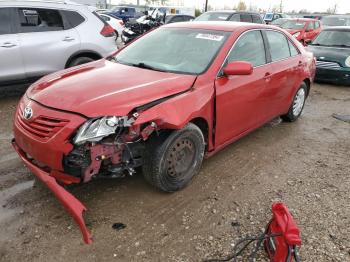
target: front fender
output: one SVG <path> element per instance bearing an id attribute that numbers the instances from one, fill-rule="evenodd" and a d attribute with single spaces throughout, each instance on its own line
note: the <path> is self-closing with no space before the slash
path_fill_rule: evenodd
<path id="1" fill-rule="evenodd" d="M 152 121 L 156 123 L 159 128 L 164 129 L 180 129 L 182 128 L 193 119 L 198 118 L 202 118 L 208 123 L 209 136 L 208 143 L 210 148 L 212 143 L 211 139 L 212 135 L 211 131 L 213 126 L 214 108 L 214 89 L 212 85 L 208 85 L 200 88 L 191 88 L 189 91 L 169 99 L 146 110 L 141 112 L 134 124 L 139 125 Z"/>

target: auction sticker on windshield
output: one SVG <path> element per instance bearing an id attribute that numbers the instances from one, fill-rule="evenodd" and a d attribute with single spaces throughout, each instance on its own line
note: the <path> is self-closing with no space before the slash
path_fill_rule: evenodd
<path id="1" fill-rule="evenodd" d="M 224 36 L 220 35 L 210 34 L 206 34 L 200 33 L 198 34 L 197 34 L 196 38 L 205 39 L 215 41 L 222 41 L 222 40 Z"/>

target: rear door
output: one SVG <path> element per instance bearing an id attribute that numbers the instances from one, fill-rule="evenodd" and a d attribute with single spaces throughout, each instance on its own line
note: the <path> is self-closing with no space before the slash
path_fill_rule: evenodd
<path id="1" fill-rule="evenodd" d="M 252 30 L 242 34 L 233 46 L 224 64 L 234 61 L 246 61 L 252 63 L 254 69 L 252 75 L 236 76 L 225 76 L 221 72 L 215 82 L 216 92 L 216 136 L 215 141 L 216 145 L 221 145 L 262 124 L 265 118 L 266 103 L 270 99 L 265 96 L 266 85 L 268 84 L 271 73 L 271 67 L 267 62 L 266 51 L 262 35 L 260 30 Z"/>
<path id="2" fill-rule="evenodd" d="M 282 32 L 271 30 L 264 30 L 265 39 L 269 46 L 272 71 L 271 79 L 266 88 L 266 96 L 269 97 L 269 101 L 267 109 L 267 118 L 271 119 L 285 112 L 283 112 L 286 108 L 287 104 L 289 108 L 289 101 L 291 94 L 296 87 L 300 85 L 300 77 L 302 68 L 303 68 L 301 55 L 298 49 Z"/>
<path id="3" fill-rule="evenodd" d="M 19 18 L 19 22 L 18 26 L 20 34 L 21 49 L 25 70 L 28 77 L 32 77 L 44 75 L 59 70 L 64 69 L 67 61 L 72 54 L 80 50 L 80 39 L 78 34 L 75 29 L 70 26 L 64 19 L 61 12 L 55 9 L 41 8 L 30 8 L 25 7 L 21 8 L 17 8 L 17 13 Z"/>
<path id="4" fill-rule="evenodd" d="M 0 83 L 17 80 L 21 80 L 25 78 L 24 68 L 21 55 L 19 37 L 16 31 L 15 24 L 15 10 L 12 8 L 0 8 Z"/>

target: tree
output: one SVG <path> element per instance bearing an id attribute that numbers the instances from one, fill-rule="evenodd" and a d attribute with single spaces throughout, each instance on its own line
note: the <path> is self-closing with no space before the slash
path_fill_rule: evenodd
<path id="1" fill-rule="evenodd" d="M 328 8 L 326 12 L 326 13 L 331 14 L 336 14 L 338 8 L 338 4 L 337 3 L 333 5 L 335 6 L 333 6 Z"/>
<path id="2" fill-rule="evenodd" d="M 245 2 L 242 0 L 240 0 L 237 6 L 237 10 L 239 11 L 243 11 L 247 10 L 247 6 Z"/>
<path id="3" fill-rule="evenodd" d="M 281 0 L 280 3 L 279 8 L 279 12 L 282 13 L 283 13 L 283 0 Z"/>

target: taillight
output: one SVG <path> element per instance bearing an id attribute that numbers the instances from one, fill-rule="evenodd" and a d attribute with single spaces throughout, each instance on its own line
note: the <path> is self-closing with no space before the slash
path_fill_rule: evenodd
<path id="1" fill-rule="evenodd" d="M 105 37 L 111 37 L 115 36 L 115 32 L 113 28 L 109 25 L 104 25 L 104 26 L 100 33 L 102 35 Z"/>

